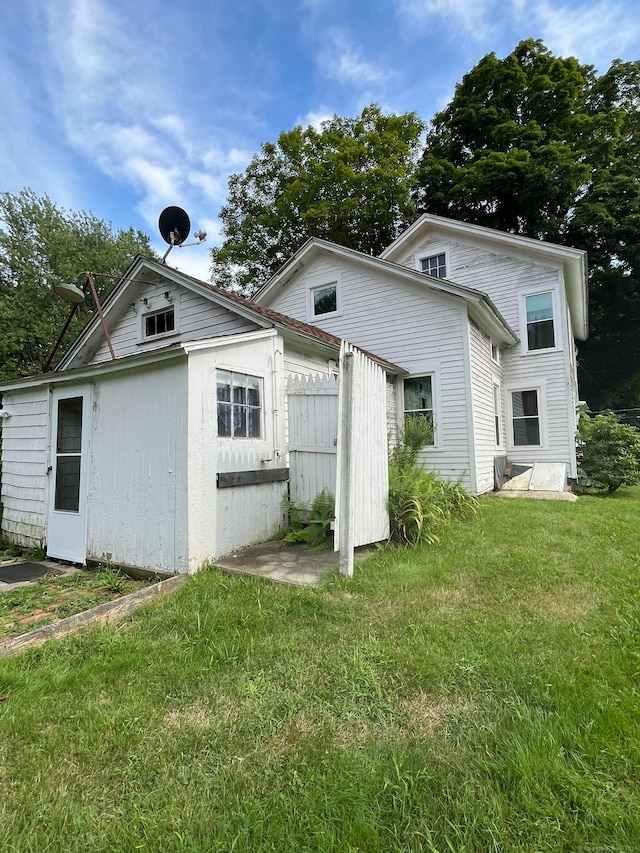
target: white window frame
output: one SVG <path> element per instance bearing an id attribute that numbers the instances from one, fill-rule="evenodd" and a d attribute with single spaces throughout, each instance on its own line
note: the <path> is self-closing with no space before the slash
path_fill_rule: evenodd
<path id="1" fill-rule="evenodd" d="M 505 434 L 503 418 L 502 390 L 499 382 L 494 379 L 492 384 L 493 388 L 494 425 L 494 436 L 497 440 L 495 445 L 497 449 L 504 449 L 504 434 Z"/>
<path id="2" fill-rule="evenodd" d="M 426 275 L 429 275 L 422 268 L 422 262 L 440 255 L 445 255 L 445 274 L 444 279 L 450 279 L 451 275 L 450 260 L 450 255 L 448 246 L 434 246 L 432 247 L 425 247 L 425 250 L 416 254 L 416 269 Z"/>
<path id="3" fill-rule="evenodd" d="M 148 295 L 141 300 L 141 306 L 138 312 L 138 343 L 145 343 L 172 337 L 180 334 L 180 297 L 179 292 L 167 290 L 152 295 Z M 151 315 L 157 315 L 172 308 L 174 312 L 174 329 L 150 336 L 146 334 L 146 319 Z M 165 298 L 164 293 L 169 293 L 169 299 Z"/>
<path id="4" fill-rule="evenodd" d="M 558 290 L 554 285 L 526 289 L 519 294 L 519 311 L 521 347 L 521 354 L 534 355 L 560 351 L 564 350 L 563 325 L 560 321 L 560 300 Z M 552 296 L 553 326 L 554 330 L 554 347 L 535 349 L 529 349 L 528 342 L 528 330 L 526 301 L 527 297 L 545 294 L 550 292 Z"/>
<path id="5" fill-rule="evenodd" d="M 508 421 L 505 427 L 507 450 L 518 452 L 529 449 L 543 450 L 548 449 L 546 387 L 544 383 L 520 383 L 516 385 L 509 385 L 504 388 L 506 403 L 506 413 Z M 525 445 L 515 444 L 513 433 L 513 422 L 514 418 L 512 393 L 531 391 L 537 391 L 540 444 Z"/>
<path id="6" fill-rule="evenodd" d="M 418 379 L 427 377 L 431 378 L 432 407 L 434 431 L 434 443 L 431 445 L 425 445 L 422 452 L 432 452 L 442 448 L 442 429 L 440 413 L 440 396 L 439 373 L 438 369 L 413 370 L 409 375 L 402 377 L 399 383 L 398 404 L 398 416 L 399 428 L 402 429 L 405 421 L 405 399 L 404 395 L 405 381 L 411 379 Z"/>
<path id="7" fill-rule="evenodd" d="M 311 279 L 306 282 L 307 302 L 307 320 L 312 323 L 322 319 L 335 317 L 340 315 L 342 311 L 342 280 L 341 273 L 337 272 L 335 276 L 330 276 Z M 317 292 L 334 286 L 336 290 L 336 310 L 319 314 L 315 314 L 314 295 Z"/>
<path id="8" fill-rule="evenodd" d="M 247 372 L 246 369 L 234 369 L 219 364 L 216 369 L 215 397 L 216 403 L 216 422 L 218 419 L 218 406 L 222 403 L 229 406 L 231 413 L 231 428 L 233 433 L 233 411 L 234 405 L 240 405 L 247 409 L 259 410 L 260 416 L 260 436 L 242 435 L 221 435 L 218 426 L 217 431 L 218 439 L 224 441 L 247 441 L 256 442 L 265 441 L 266 420 L 265 413 L 265 383 L 264 376 L 251 372 Z M 231 401 L 218 401 L 218 377 L 220 373 L 227 373 L 229 374 L 258 380 L 259 384 L 260 402 L 259 406 L 251 406 L 247 403 L 241 404 L 235 404 L 233 400 L 233 394 L 231 394 Z"/>
<path id="9" fill-rule="evenodd" d="M 491 338 L 489 342 L 490 348 L 490 353 L 493 364 L 500 365 L 501 363 L 501 350 L 500 345 Z"/>

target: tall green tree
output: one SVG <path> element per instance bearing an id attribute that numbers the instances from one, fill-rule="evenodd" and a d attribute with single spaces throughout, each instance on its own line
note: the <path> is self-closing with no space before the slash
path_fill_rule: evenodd
<path id="1" fill-rule="evenodd" d="M 110 225 L 87 212 L 68 212 L 56 206 L 47 196 L 39 197 L 31 189 L 24 189 L 17 195 L 6 192 L 0 194 L 0 381 L 41 371 L 68 315 L 70 306 L 53 293 L 55 283 L 67 281 L 84 270 L 115 276 L 121 275 L 137 253 L 152 254 L 149 238 L 138 229 L 119 230 L 114 234 Z M 90 299 L 82 306 L 66 338 L 68 344 L 87 320 L 94 309 Z M 101 297 L 105 296 L 115 283 L 114 279 L 95 277 L 96 285 Z"/>
<path id="2" fill-rule="evenodd" d="M 280 134 L 276 143 L 264 143 L 243 174 L 235 174 L 230 177 L 228 199 L 221 212 L 225 238 L 221 247 L 212 250 L 212 277 L 216 283 L 250 295 L 270 277 L 307 238 L 316 236 L 371 254 L 379 254 L 416 215 L 411 196 L 412 182 L 421 147 L 424 124 L 414 113 L 384 115 L 377 105 L 370 105 L 356 118 L 335 117 L 322 123 L 320 129 L 300 126 Z"/>
<path id="3" fill-rule="evenodd" d="M 419 209 L 528 236 L 573 245 L 590 253 L 590 340 L 580 346 L 581 390 L 592 408 L 640 404 L 640 256 L 638 248 L 640 200 L 640 63 L 616 63 L 601 77 L 574 58 L 556 58 L 540 41 L 526 40 L 502 61 L 491 52 L 461 80 L 449 105 L 434 117 L 418 172 L 415 199 Z"/>

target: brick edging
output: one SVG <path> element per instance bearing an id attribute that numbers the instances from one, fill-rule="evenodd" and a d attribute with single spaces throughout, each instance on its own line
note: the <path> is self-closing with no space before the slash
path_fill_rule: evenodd
<path id="1" fill-rule="evenodd" d="M 119 620 L 151 600 L 161 598 L 183 585 L 190 578 L 189 574 L 179 574 L 109 602 L 33 630 L 25 634 L 0 641 L 0 658 L 17 654 L 29 648 L 41 645 L 51 639 L 67 636 L 93 624 Z"/>

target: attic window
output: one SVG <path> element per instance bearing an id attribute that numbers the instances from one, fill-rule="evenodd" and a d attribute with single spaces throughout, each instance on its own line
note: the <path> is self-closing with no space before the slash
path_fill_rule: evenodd
<path id="1" fill-rule="evenodd" d="M 313 315 L 317 316 L 330 313 L 335 313 L 337 310 L 337 286 L 333 284 L 329 286 L 315 289 L 312 291 L 313 301 Z"/>
<path id="2" fill-rule="evenodd" d="M 434 277 L 445 278 L 447 273 L 446 268 L 446 253 L 441 253 L 430 257 L 420 258 L 420 270 Z"/>
<path id="3" fill-rule="evenodd" d="M 169 333 L 175 331 L 175 316 L 174 307 L 172 306 L 166 309 L 145 315 L 144 322 L 145 337 L 153 337 Z"/>

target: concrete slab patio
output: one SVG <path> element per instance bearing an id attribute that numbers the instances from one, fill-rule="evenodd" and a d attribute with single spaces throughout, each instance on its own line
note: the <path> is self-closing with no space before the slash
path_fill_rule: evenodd
<path id="1" fill-rule="evenodd" d="M 283 546 L 277 541 L 271 541 L 247 548 L 215 561 L 215 565 L 223 571 L 232 573 L 250 575 L 266 578 L 276 582 L 301 586 L 316 586 L 328 580 L 331 575 L 338 572 L 339 554 L 331 550 L 317 551 L 303 544 Z M 366 553 L 356 553 L 356 559 L 365 557 Z"/>

